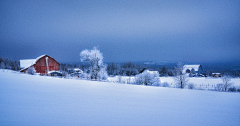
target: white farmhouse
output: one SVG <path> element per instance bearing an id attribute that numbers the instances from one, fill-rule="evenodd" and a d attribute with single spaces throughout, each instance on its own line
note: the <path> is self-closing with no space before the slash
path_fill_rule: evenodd
<path id="1" fill-rule="evenodd" d="M 198 75 L 201 74 L 202 74 L 203 70 L 202 66 L 199 64 L 195 65 L 184 65 L 183 67 L 183 71 L 181 71 L 185 74 L 186 73 L 190 73 L 190 72 L 193 68 Z"/>

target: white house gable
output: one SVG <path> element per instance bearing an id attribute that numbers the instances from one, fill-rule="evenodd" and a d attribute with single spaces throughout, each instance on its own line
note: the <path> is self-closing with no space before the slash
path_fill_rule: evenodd
<path id="1" fill-rule="evenodd" d="M 183 71 L 181 72 L 186 73 L 190 73 L 190 72 L 193 68 L 197 74 L 198 73 L 201 74 L 203 70 L 202 71 L 202 66 L 199 64 L 195 65 L 184 65 L 183 67 Z"/>

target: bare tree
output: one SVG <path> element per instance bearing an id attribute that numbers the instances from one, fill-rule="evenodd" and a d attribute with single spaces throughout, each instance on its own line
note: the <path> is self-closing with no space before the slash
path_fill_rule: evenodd
<path id="1" fill-rule="evenodd" d="M 186 75 L 184 74 L 183 73 L 183 67 L 182 63 L 178 63 L 177 68 L 176 66 L 174 70 L 175 72 L 175 78 L 174 79 L 176 83 L 177 87 L 182 88 L 183 89 L 186 85 L 188 80 Z"/>
<path id="2" fill-rule="evenodd" d="M 227 91 L 227 90 L 231 85 L 230 80 L 231 82 L 231 77 L 227 75 L 222 77 L 223 85 L 223 90 L 226 91 Z"/>
<path id="3" fill-rule="evenodd" d="M 119 64 L 112 63 L 107 66 L 107 70 L 109 75 L 119 75 L 120 73 L 121 68 Z"/>

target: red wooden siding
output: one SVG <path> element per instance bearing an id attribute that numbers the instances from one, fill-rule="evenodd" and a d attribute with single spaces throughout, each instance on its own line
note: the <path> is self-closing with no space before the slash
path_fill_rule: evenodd
<path id="1" fill-rule="evenodd" d="M 60 69 L 60 64 L 54 59 L 53 58 L 46 55 L 46 56 L 43 57 L 38 60 L 34 66 L 36 71 L 36 73 L 42 73 L 40 74 L 47 73 L 47 70 L 46 57 L 48 57 L 48 67 L 49 71 L 59 71 Z"/>

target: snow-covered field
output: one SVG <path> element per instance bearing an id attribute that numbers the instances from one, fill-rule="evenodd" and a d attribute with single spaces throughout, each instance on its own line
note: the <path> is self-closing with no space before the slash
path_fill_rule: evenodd
<path id="1" fill-rule="evenodd" d="M 240 124 L 240 93 L 210 91 L 198 90 L 182 89 L 146 86 L 134 85 L 93 81 L 70 79 L 56 78 L 37 76 L 8 72 L 0 70 L 0 125 L 3 126 L 7 125 L 11 126 L 15 125 L 19 126 L 54 125 L 117 125 L 123 126 L 124 125 L 173 125 L 194 126 L 198 125 L 235 126 Z"/>

